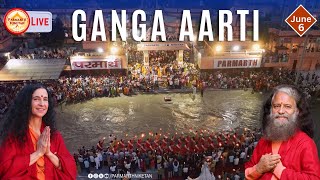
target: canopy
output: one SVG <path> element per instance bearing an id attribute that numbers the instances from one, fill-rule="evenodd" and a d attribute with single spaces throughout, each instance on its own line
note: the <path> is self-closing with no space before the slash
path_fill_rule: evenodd
<path id="1" fill-rule="evenodd" d="M 11 81 L 32 80 L 39 80 L 58 79 L 60 75 L 63 70 L 66 60 L 64 59 L 10 59 L 6 64 L 1 70 L 0 73 L 0 81 Z"/>

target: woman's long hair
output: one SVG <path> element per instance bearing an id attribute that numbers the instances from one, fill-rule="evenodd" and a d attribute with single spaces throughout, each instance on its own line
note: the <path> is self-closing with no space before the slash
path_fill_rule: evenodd
<path id="1" fill-rule="evenodd" d="M 55 114 L 53 100 L 50 92 L 43 85 L 39 84 L 31 84 L 25 86 L 18 94 L 14 100 L 1 123 L 0 132 L 0 139 L 2 143 L 7 140 L 14 140 L 18 141 L 22 146 L 26 141 L 26 139 L 29 127 L 29 118 L 32 112 L 31 104 L 32 100 L 32 95 L 36 90 L 41 88 L 45 89 L 48 93 L 48 110 L 46 114 L 42 117 L 42 121 L 45 125 L 50 127 L 51 137 L 55 133 L 56 129 L 55 118 Z"/>
<path id="2" fill-rule="evenodd" d="M 265 102 L 263 106 L 262 113 L 262 131 L 264 132 L 265 129 L 268 123 L 269 118 L 267 117 L 271 114 L 272 99 L 275 94 L 276 93 L 282 88 L 288 88 L 294 91 L 294 93 L 298 96 L 294 97 L 297 107 L 299 110 L 298 118 L 297 121 L 297 125 L 300 130 L 306 133 L 309 137 L 313 138 L 314 134 L 314 123 L 311 117 L 310 108 L 309 110 L 309 105 L 306 100 L 302 92 L 294 86 L 290 85 L 281 85 L 274 88 L 274 89 L 268 98 Z"/>

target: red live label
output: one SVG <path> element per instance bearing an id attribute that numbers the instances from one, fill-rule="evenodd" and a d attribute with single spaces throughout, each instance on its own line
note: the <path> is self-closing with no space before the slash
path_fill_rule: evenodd
<path id="1" fill-rule="evenodd" d="M 31 25 L 36 26 L 49 26 L 49 18 L 36 18 L 32 17 L 31 20 Z"/>
<path id="2" fill-rule="evenodd" d="M 305 33 L 306 33 L 309 28 L 317 21 L 301 4 L 295 11 L 293 11 L 291 15 L 285 20 L 288 25 L 301 37 Z"/>
<path id="3" fill-rule="evenodd" d="M 27 31 L 28 32 L 51 32 L 52 30 L 52 15 L 50 12 L 44 11 L 27 11 L 29 15 L 30 19 L 30 25 Z"/>

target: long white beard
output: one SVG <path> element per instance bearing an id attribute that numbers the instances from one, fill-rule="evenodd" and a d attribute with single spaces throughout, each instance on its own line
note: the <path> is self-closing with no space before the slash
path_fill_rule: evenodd
<path id="1" fill-rule="evenodd" d="M 273 114 L 272 115 L 272 111 L 268 117 L 268 123 L 264 131 L 264 136 L 267 140 L 274 141 L 285 141 L 289 139 L 289 138 L 293 136 L 297 129 L 297 123 L 298 113 L 296 113 L 296 112 L 291 115 L 285 114 L 281 115 L 277 114 L 279 113 Z M 285 117 L 288 119 L 286 120 L 278 120 L 277 117 Z"/>

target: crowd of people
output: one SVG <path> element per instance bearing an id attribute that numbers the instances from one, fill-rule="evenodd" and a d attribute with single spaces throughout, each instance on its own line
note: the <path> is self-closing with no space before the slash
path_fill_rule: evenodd
<path id="1" fill-rule="evenodd" d="M 104 75 L 96 77 L 88 76 L 83 76 L 68 78 L 61 77 L 59 81 L 50 82 L 57 95 L 57 101 L 63 99 L 68 102 L 78 102 L 89 98 L 102 96 L 117 97 L 126 87 L 125 95 L 134 94 L 134 91 L 152 91 L 159 88 L 182 89 L 186 89 L 195 87 L 202 88 L 206 87 L 210 88 L 227 89 L 244 89 L 251 88 L 255 91 L 262 92 L 268 91 L 277 85 L 282 83 L 293 84 L 296 78 L 296 73 L 289 71 L 282 70 L 278 71 L 258 70 L 246 71 L 239 70 L 225 71 L 218 71 L 214 73 L 201 73 L 195 64 L 188 62 L 190 59 L 191 51 L 184 51 L 184 57 L 183 64 L 179 64 L 176 60 L 176 55 L 177 51 L 149 51 L 149 66 L 147 67 L 141 62 L 143 58 L 143 51 L 137 51 L 137 45 L 127 42 L 126 46 L 128 57 L 128 76 L 121 75 L 113 76 Z M 75 53 L 76 48 L 55 48 L 41 47 L 32 49 L 22 45 L 13 52 L 10 53 L 11 58 L 43 59 L 44 58 L 63 58 L 67 59 Z M 298 84 L 304 91 L 308 97 L 317 96 L 320 88 L 319 86 L 320 78 L 315 74 L 304 76 L 300 75 Z M 0 114 L 7 106 L 7 100 L 2 100 L 0 106 Z"/>
<path id="2" fill-rule="evenodd" d="M 207 130 L 192 131 L 188 134 L 151 133 L 128 139 L 118 139 L 111 134 L 107 139 L 100 140 L 97 145 L 89 149 L 85 147 L 80 148 L 78 152 L 74 154 L 75 161 L 78 166 L 78 171 L 94 172 L 98 169 L 113 174 L 122 174 L 142 172 L 155 172 L 158 179 L 165 179 L 176 178 L 193 179 L 199 177 L 206 177 L 203 179 L 244 179 L 244 164 L 250 157 L 261 135 L 261 130 L 226 131 L 215 134 Z M 248 71 L 238 70 L 210 72 L 200 72 L 196 66 L 188 61 L 191 51 L 185 51 L 183 64 L 178 64 L 176 60 L 176 51 L 149 51 L 149 65 L 147 69 L 139 59 L 143 59 L 143 53 L 134 47 L 127 48 L 129 61 L 128 74 L 105 74 L 94 76 L 89 75 L 67 76 L 62 76 L 57 80 L 43 82 L 52 93 L 55 104 L 64 103 L 75 103 L 99 97 L 118 97 L 122 95 L 133 95 L 140 92 L 154 91 L 162 88 L 177 89 L 200 89 L 202 97 L 204 88 L 225 89 L 252 89 L 252 92 L 268 92 L 280 84 L 295 84 L 296 78 L 298 87 L 308 99 L 314 99 L 320 95 L 320 77 L 314 73 L 297 74 L 286 70 L 254 70 Z M 44 59 L 51 58 L 55 59 L 60 58 L 68 59 L 74 52 L 74 48 L 55 49 L 43 47 L 31 49 L 22 46 L 10 54 L 11 58 Z M 0 119 L 2 119 L 16 95 L 25 85 L 33 82 L 0 83 Z"/>
<path id="3" fill-rule="evenodd" d="M 143 51 L 138 51 L 137 48 L 136 44 L 131 43 L 127 43 L 126 46 L 128 57 L 127 55 L 128 60 L 128 64 L 135 64 L 140 62 L 140 64 L 143 58 Z"/>
<path id="4" fill-rule="evenodd" d="M 149 65 L 144 67 L 144 62 L 138 60 L 136 59 L 133 61 L 128 60 L 128 71 L 131 78 L 137 79 L 140 81 L 144 79 L 151 82 L 151 89 L 157 88 L 158 86 L 166 88 L 175 89 L 187 88 L 187 87 L 191 88 L 193 82 L 199 74 L 199 70 L 194 64 L 190 62 L 190 55 L 191 51 L 184 51 L 184 56 L 183 63 L 179 64 L 176 60 L 178 51 L 149 51 Z M 143 56 L 143 54 L 138 51 L 134 50 L 129 52 L 129 56 L 137 57 L 135 55 Z"/>
<path id="5" fill-rule="evenodd" d="M 13 59 L 69 59 L 69 57 L 75 53 L 75 49 L 77 48 L 72 47 L 68 48 L 64 47 L 65 48 L 51 48 L 43 46 L 43 47 L 34 48 L 30 48 L 26 47 L 24 44 L 22 45 L 14 51 L 10 53 L 10 58 Z"/>
<path id="6" fill-rule="evenodd" d="M 227 89 L 245 89 L 252 88 L 252 92 L 268 92 L 274 87 L 280 84 L 293 84 L 296 76 L 295 73 L 288 71 L 259 71 L 241 72 L 243 71 L 230 72 L 203 73 L 200 77 L 189 72 L 195 67 L 189 67 L 176 70 L 167 67 L 164 71 L 166 75 L 160 78 L 151 74 L 159 74 L 158 69 L 153 69 L 149 75 L 142 75 L 142 73 L 132 73 L 127 76 L 119 74 L 115 75 L 83 76 L 67 77 L 62 76 L 57 80 L 44 82 L 53 93 L 56 104 L 63 102 L 70 103 L 74 103 L 91 99 L 97 97 L 118 97 L 122 94 L 127 95 L 133 95 L 140 92 L 154 91 L 160 88 L 181 89 L 191 89 L 195 87 L 201 90 L 206 88 Z M 23 86 L 30 82 L 23 82 L 21 83 L 4 83 L 0 84 L 0 117 L 4 114 L 9 106 L 11 101 Z M 298 86 L 305 94 L 308 99 L 312 100 L 312 97 L 318 97 L 320 88 L 320 78 L 315 74 L 299 75 L 298 82 Z M 183 63 L 187 66 L 191 64 Z"/>
<path id="7" fill-rule="evenodd" d="M 214 133 L 208 130 L 201 130 L 195 131 L 190 129 L 188 134 L 177 134 L 164 133 L 160 131 L 156 133 L 151 132 L 147 135 L 143 134 L 138 137 L 133 137 L 130 139 L 118 139 L 110 133 L 109 137 L 101 139 L 96 145 L 91 148 L 82 147 L 78 149 L 78 152 L 73 154 L 79 171 L 94 172 L 101 169 L 111 174 L 123 174 L 141 172 L 156 172 L 158 177 L 152 177 L 159 179 L 167 179 L 180 177 L 192 179 L 202 176 L 205 179 L 213 179 L 214 177 L 218 179 L 237 179 L 244 178 L 243 169 L 244 171 L 244 164 L 251 155 L 253 150 L 261 136 L 260 130 L 254 130 L 242 129 L 237 131 L 226 131 L 222 133 Z"/>
<path id="8" fill-rule="evenodd" d="M 107 173 L 118 174 L 123 174 L 145 172 L 156 172 L 159 179 L 168 179 L 177 177 L 181 177 L 191 179 L 203 176 L 212 179 L 243 179 L 244 176 L 243 171 L 244 164 L 251 156 L 254 148 L 261 137 L 261 130 L 227 130 L 223 132 L 215 133 L 209 130 L 192 130 L 191 128 L 189 133 L 177 133 L 173 134 L 162 132 L 160 128 L 158 133 L 149 132 L 149 135 L 144 134 L 126 139 L 117 139 L 112 133 L 106 141 L 105 137 L 98 142 L 96 147 L 94 146 L 90 149 L 83 147 L 78 150 L 78 152 L 73 155 L 78 166 L 78 172 L 85 170 L 88 173 L 104 168 Z M 10 96 L 10 92 L 17 92 L 23 87 L 23 83 L 16 86 L 9 85 L 1 87 L 1 92 L 7 92 Z M 316 75 L 307 74 L 306 76 L 302 76 L 302 82 L 315 79 Z M 74 78 L 73 83 L 83 84 L 81 80 Z M 48 91 L 55 91 L 52 85 L 48 84 Z M 95 83 L 88 78 L 84 83 Z M 60 79 L 60 83 L 67 84 L 64 79 Z M 10 100 L 10 97 L 0 99 Z"/>
<path id="9" fill-rule="evenodd" d="M 161 128 L 157 133 L 150 132 L 147 136 L 144 134 L 126 139 L 118 139 L 110 133 L 109 139 L 104 138 L 99 141 L 96 147 L 94 145 L 90 150 L 84 147 L 80 148 L 74 156 L 79 172 L 85 169 L 87 173 L 95 172 L 105 166 L 105 172 L 113 174 L 127 174 L 145 172 L 157 172 L 157 179 L 174 179 L 178 178 L 189 179 L 244 179 L 244 177 L 251 179 L 258 179 L 262 177 L 290 178 L 296 176 L 300 178 L 307 177 L 313 179 L 319 179 L 319 166 L 316 146 L 312 139 L 314 135 L 312 120 L 309 116 L 308 104 L 305 99 L 296 87 L 289 85 L 281 85 L 273 88 L 273 95 L 264 103 L 263 108 L 262 129 L 252 131 L 247 129 L 235 131 L 233 130 L 225 130 L 224 132 L 214 133 L 207 129 L 195 131 L 191 129 L 189 133 L 177 133 L 173 134 L 161 132 Z M 300 147 L 293 149 L 287 147 Z M 274 123 L 268 123 L 268 121 L 274 121 Z M 281 120 L 281 124 L 275 123 Z M 286 116 L 287 121 L 283 121 Z M 285 115 L 287 112 L 289 116 Z"/>
<path id="10" fill-rule="evenodd" d="M 268 92 L 274 87 L 280 84 L 295 84 L 296 76 L 298 76 L 298 87 L 304 92 L 308 99 L 314 96 L 318 96 L 320 88 L 320 77 L 314 73 L 309 73 L 297 75 L 295 72 L 291 71 L 284 70 L 268 71 L 264 70 L 252 71 L 248 71 L 246 72 L 238 70 L 239 71 L 228 72 L 224 72 L 218 71 L 215 73 L 206 73 L 202 74 L 203 80 L 207 83 L 207 87 L 215 88 L 230 89 L 242 89 L 251 88 L 257 92 Z"/>
<path id="11" fill-rule="evenodd" d="M 288 62 L 289 58 L 289 54 L 288 53 L 276 54 L 278 53 L 267 52 L 262 59 L 263 61 L 263 62 L 267 63 L 274 62 Z"/>
<path id="12" fill-rule="evenodd" d="M 147 68 L 138 63 L 131 67 L 129 67 L 129 69 L 131 76 L 135 79 L 145 79 L 160 85 L 161 87 L 173 89 L 173 88 L 177 89 L 191 87 L 191 85 L 192 81 L 196 80 L 199 73 L 199 72 L 194 64 L 185 62 L 181 65 L 173 64 L 167 64 L 163 66 L 154 65 L 152 66 L 147 67 Z"/>

